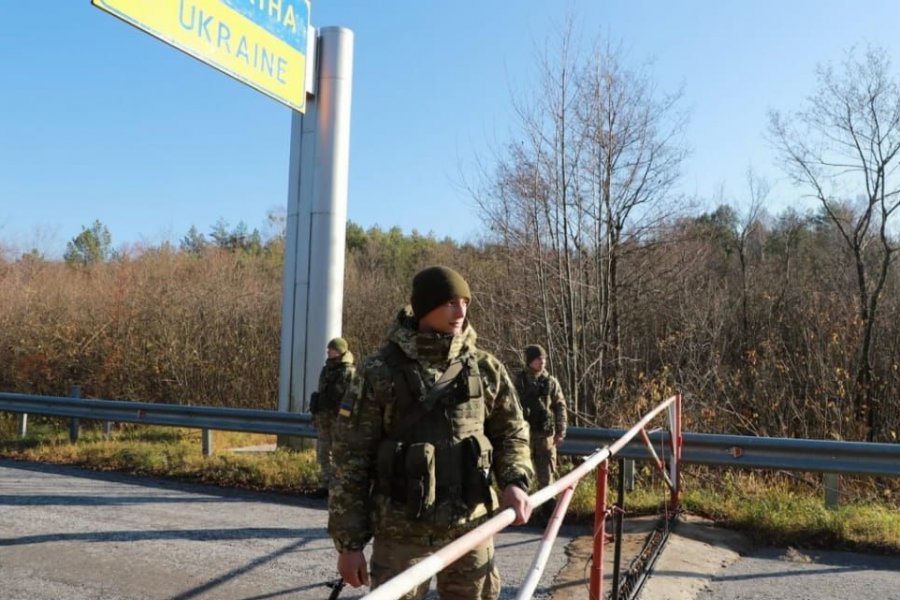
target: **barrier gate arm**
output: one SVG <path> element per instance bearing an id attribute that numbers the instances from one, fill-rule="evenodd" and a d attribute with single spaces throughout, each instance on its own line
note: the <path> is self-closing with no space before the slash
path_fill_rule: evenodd
<path id="1" fill-rule="evenodd" d="M 515 521 L 515 511 L 511 508 L 506 508 L 484 523 L 387 581 L 364 596 L 362 600 L 396 600 L 416 586 L 426 581 L 470 550 L 490 538 Z M 567 488 L 574 487 L 582 478 L 625 446 L 654 418 L 679 400 L 681 396 L 673 396 L 661 403 L 648 413 L 636 424 L 611 445 L 597 450 L 575 469 L 551 484 L 529 496 L 529 500 L 535 508 L 545 503 Z"/>
<path id="2" fill-rule="evenodd" d="M 527 600 L 531 598 L 539 583 L 559 530 L 575 489 L 574 485 L 565 489 L 553 512 L 527 576 L 523 582 L 515 600 Z"/>

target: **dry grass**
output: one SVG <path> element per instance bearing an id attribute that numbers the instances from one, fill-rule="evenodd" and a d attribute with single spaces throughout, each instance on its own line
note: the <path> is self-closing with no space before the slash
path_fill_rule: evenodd
<path id="1" fill-rule="evenodd" d="M 31 424 L 28 436 L 23 440 L 14 440 L 11 419 L 6 419 L 0 428 L 0 454 L 13 459 L 72 465 L 97 470 L 113 470 L 136 474 L 181 479 L 229 487 L 290 493 L 298 493 L 317 487 L 319 470 L 312 451 L 297 452 L 281 450 L 242 454 L 232 453 L 230 449 L 275 442 L 274 436 L 227 432 L 214 432 L 215 455 L 206 458 L 202 456 L 200 430 L 126 425 L 115 428 L 111 440 L 104 440 L 98 427 L 84 428 L 78 444 L 69 443 L 64 423 L 55 419 L 41 419 Z"/>
<path id="2" fill-rule="evenodd" d="M 0 389 L 47 395 L 68 395 L 71 385 L 81 385 L 85 397 L 273 409 L 277 401 L 278 346 L 280 337 L 281 269 L 271 259 L 212 252 L 200 259 L 183 254 L 161 253 L 78 269 L 60 263 L 40 262 L 0 266 L 0 330 L 6 343 L 0 345 Z"/>

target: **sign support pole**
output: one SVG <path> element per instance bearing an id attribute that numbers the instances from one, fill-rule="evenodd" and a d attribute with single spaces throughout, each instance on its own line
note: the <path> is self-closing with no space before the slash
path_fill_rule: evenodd
<path id="1" fill-rule="evenodd" d="M 280 360 L 278 410 L 285 412 L 307 412 L 310 393 L 317 388 L 319 372 L 324 363 L 327 340 L 341 335 L 349 160 L 350 124 L 353 54 L 353 31 L 340 27 L 327 27 L 317 31 L 315 57 L 308 57 L 316 62 L 315 97 L 308 100 L 305 114 L 294 111 L 292 115 Z"/>

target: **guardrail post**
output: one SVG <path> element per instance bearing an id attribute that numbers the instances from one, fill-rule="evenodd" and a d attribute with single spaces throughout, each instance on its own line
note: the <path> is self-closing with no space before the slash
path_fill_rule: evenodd
<path id="1" fill-rule="evenodd" d="M 213 452 L 213 441 L 212 430 L 208 429 L 202 429 L 202 453 L 204 457 L 208 457 L 212 456 Z"/>
<path id="2" fill-rule="evenodd" d="M 104 421 L 103 437 L 105 441 L 110 441 L 112 437 L 112 421 Z"/>
<path id="3" fill-rule="evenodd" d="M 606 536 L 605 526 L 606 522 L 606 500 L 608 480 L 608 460 L 605 460 L 598 466 L 596 480 L 595 512 L 594 527 L 593 550 L 589 594 L 589 600 L 602 600 L 603 566 L 603 548 Z"/>
<path id="4" fill-rule="evenodd" d="M 839 504 L 839 498 L 840 494 L 839 487 L 839 475 L 836 473 L 824 473 L 823 480 L 825 491 L 825 506 L 830 509 L 837 508 Z"/>
<path id="5" fill-rule="evenodd" d="M 623 467 L 624 483 L 626 491 L 633 492 L 635 488 L 635 461 L 632 459 L 624 459 L 622 462 Z"/>
<path id="6" fill-rule="evenodd" d="M 27 434 L 28 413 L 21 413 L 18 417 L 18 438 L 25 438 Z"/>
<path id="7" fill-rule="evenodd" d="M 611 598 L 615 599 L 619 599 L 620 574 L 622 547 L 625 495 L 626 478 L 625 471 L 625 462 L 632 462 L 632 473 L 633 471 L 633 462 L 623 459 L 619 459 L 619 472 L 615 521 L 615 541 L 613 575 L 612 583 Z"/>
<path id="8" fill-rule="evenodd" d="M 80 424 L 79 419 L 74 417 L 70 419 L 69 426 L 69 438 L 71 443 L 77 443 L 79 439 L 80 429 Z M 82 392 L 81 387 L 77 385 L 73 385 L 70 389 L 70 396 L 74 398 L 82 398 Z"/>

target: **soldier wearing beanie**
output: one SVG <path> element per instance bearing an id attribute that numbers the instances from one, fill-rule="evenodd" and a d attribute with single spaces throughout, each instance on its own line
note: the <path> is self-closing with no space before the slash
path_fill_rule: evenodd
<path id="1" fill-rule="evenodd" d="M 333 428 L 338 415 L 341 401 L 355 373 L 354 358 L 345 339 L 340 336 L 329 341 L 326 347 L 326 361 L 320 373 L 317 390 L 310 399 L 310 411 L 314 417 L 314 423 L 318 431 L 316 446 L 317 461 L 320 467 L 319 487 L 314 493 L 314 497 L 323 498 L 328 497 L 328 490 L 333 469 L 332 462 Z"/>
<path id="2" fill-rule="evenodd" d="M 442 265 L 422 269 L 413 279 L 409 305 L 399 311 L 384 344 L 376 354 L 364 361 L 341 407 L 334 447 L 336 470 L 329 499 L 329 532 L 339 553 L 338 571 L 354 587 L 371 583 L 373 589 L 481 523 L 499 508 L 513 507 L 518 525 L 527 521 L 532 509 L 526 492 L 533 476 L 528 445 L 528 430 L 507 371 L 494 356 L 476 347 L 476 333 L 467 319 L 471 290 L 461 274 Z M 440 598 L 492 600 L 499 596 L 500 584 L 494 561 L 493 540 L 485 541 L 438 574 L 437 587 Z M 423 582 L 403 598 L 424 599 L 430 582 Z M 367 563 L 363 550 L 371 538 L 373 542 L 371 564 Z"/>
<path id="3" fill-rule="evenodd" d="M 515 383 L 526 420 L 530 428 L 531 451 L 539 489 L 545 487 L 555 479 L 557 472 L 557 449 L 566 435 L 567 419 L 566 403 L 558 380 L 546 371 L 547 353 L 541 345 L 529 345 L 524 350 L 525 367 L 516 375 Z"/>

